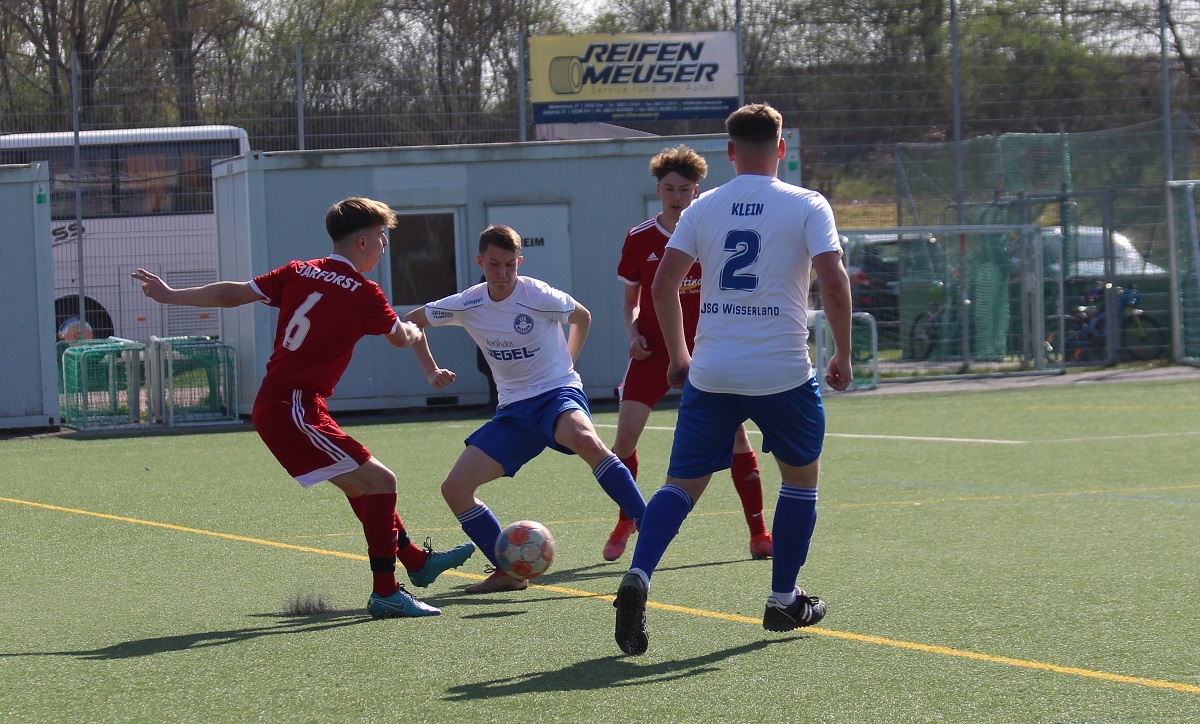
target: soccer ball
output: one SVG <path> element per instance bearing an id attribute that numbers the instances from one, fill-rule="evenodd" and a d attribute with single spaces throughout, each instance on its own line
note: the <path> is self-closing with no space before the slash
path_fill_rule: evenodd
<path id="1" fill-rule="evenodd" d="M 546 527 L 536 521 L 522 520 L 505 527 L 496 543 L 495 552 L 500 569 L 517 578 L 526 579 L 534 578 L 544 573 L 551 565 L 555 552 L 554 538 Z"/>

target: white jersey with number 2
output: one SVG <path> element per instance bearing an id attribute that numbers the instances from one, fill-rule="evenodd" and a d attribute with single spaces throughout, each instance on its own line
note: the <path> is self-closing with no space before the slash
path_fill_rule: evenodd
<path id="1" fill-rule="evenodd" d="M 703 269 L 701 309 L 689 378 L 692 385 L 705 392 L 756 395 L 775 394 L 803 384 L 814 374 L 808 354 L 807 305 L 812 258 L 821 253 L 842 251 L 831 208 L 822 194 L 766 176 L 744 174 L 703 194 L 685 210 L 667 246 L 697 258 Z"/>

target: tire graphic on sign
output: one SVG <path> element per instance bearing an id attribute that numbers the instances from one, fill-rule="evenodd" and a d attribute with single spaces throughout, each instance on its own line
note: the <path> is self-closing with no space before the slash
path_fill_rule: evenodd
<path id="1" fill-rule="evenodd" d="M 583 71 L 582 64 L 576 56 L 561 56 L 551 59 L 549 66 L 549 79 L 551 89 L 557 94 L 575 94 L 580 92 L 582 85 L 582 79 Z"/>

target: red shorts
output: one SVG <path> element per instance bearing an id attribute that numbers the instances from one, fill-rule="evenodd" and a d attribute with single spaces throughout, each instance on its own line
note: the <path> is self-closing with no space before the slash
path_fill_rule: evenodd
<path id="1" fill-rule="evenodd" d="M 669 363 L 669 356 L 666 351 L 654 351 L 650 356 L 642 360 L 631 359 L 621 389 L 621 401 L 633 401 L 642 403 L 653 408 L 670 389 L 667 379 L 667 371 Z"/>
<path id="2" fill-rule="evenodd" d="M 354 471 L 369 460 L 371 455 L 365 447 L 342 431 L 330 416 L 324 399 L 314 393 L 272 385 L 264 381 L 255 400 L 252 415 L 253 426 L 271 452 L 290 475 L 306 488 L 341 474 Z"/>

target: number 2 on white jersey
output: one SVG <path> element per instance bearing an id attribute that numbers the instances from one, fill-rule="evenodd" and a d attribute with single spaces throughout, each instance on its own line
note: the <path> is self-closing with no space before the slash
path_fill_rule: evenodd
<path id="1" fill-rule="evenodd" d="M 733 253 L 722 266 L 719 278 L 719 288 L 723 290 L 754 291 L 758 285 L 758 276 L 752 273 L 740 273 L 756 261 L 760 252 L 760 238 L 757 232 L 752 230 L 732 230 L 727 234 L 724 245 L 724 250 Z"/>
<path id="2" fill-rule="evenodd" d="M 312 292 L 300 306 L 295 311 L 288 324 L 282 344 L 283 348 L 294 351 L 300 347 L 309 331 L 311 326 L 311 321 L 305 315 L 319 302 L 323 295 L 319 292 Z"/>

